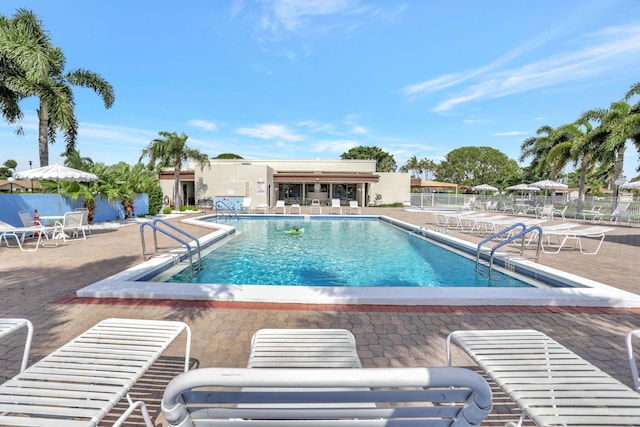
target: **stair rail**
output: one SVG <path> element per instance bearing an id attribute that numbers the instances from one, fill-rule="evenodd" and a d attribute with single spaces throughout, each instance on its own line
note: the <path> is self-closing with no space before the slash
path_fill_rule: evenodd
<path id="1" fill-rule="evenodd" d="M 524 236 L 529 233 L 535 231 L 540 235 L 537 242 L 536 255 L 535 259 L 538 261 L 541 247 L 543 231 L 541 227 L 536 225 L 528 228 L 524 223 L 516 223 L 490 236 L 479 243 L 477 247 L 476 260 L 476 273 L 478 270 L 479 261 L 482 250 L 482 245 L 495 238 L 508 233 L 513 229 L 521 227 L 521 231 L 512 236 L 508 237 L 491 248 L 488 267 L 488 277 L 491 278 L 492 269 L 494 256 L 497 249 L 518 239 L 518 238 L 522 238 L 520 253 L 522 257 L 524 250 Z"/>
<path id="2" fill-rule="evenodd" d="M 143 255 L 145 259 L 149 255 L 154 255 L 158 253 L 157 231 L 185 246 L 189 259 L 191 278 L 195 277 L 195 273 L 199 272 L 201 268 L 201 249 L 199 240 L 194 236 L 162 219 L 156 219 L 152 222 L 143 222 L 140 226 L 139 230 L 141 235 L 141 239 Z M 153 230 L 154 248 L 154 252 L 147 252 L 144 231 L 144 227 L 149 227 Z M 161 224 L 195 241 L 195 248 L 189 242 L 177 235 L 165 229 L 161 228 L 158 224 Z M 194 269 L 193 255 L 194 249 L 197 256 L 197 262 Z"/>
<path id="3" fill-rule="evenodd" d="M 235 210 L 229 206 L 223 201 L 219 200 L 215 202 L 216 215 L 220 215 L 221 214 L 223 218 L 227 219 L 228 218 L 234 218 L 239 221 L 239 217 Z M 221 205 L 223 209 L 220 208 Z"/>

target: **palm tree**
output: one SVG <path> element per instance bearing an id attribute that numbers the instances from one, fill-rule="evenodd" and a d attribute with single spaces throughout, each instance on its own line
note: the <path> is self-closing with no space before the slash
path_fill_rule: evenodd
<path id="1" fill-rule="evenodd" d="M 548 155 L 556 142 L 555 129 L 547 124 L 539 128 L 535 133 L 540 136 L 527 138 L 521 145 L 521 154 L 518 161 L 522 162 L 531 156 L 530 167 L 527 169 L 530 174 L 529 179 L 543 178 L 552 173 Z M 555 175 L 552 174 L 551 179 L 555 179 Z"/>
<path id="2" fill-rule="evenodd" d="M 159 172 L 161 168 L 169 167 L 173 167 L 174 171 L 174 186 L 173 197 L 174 209 L 179 209 L 180 205 L 180 173 L 184 161 L 193 160 L 200 166 L 202 171 L 205 165 L 210 166 L 210 161 L 207 155 L 201 153 L 199 150 L 188 147 L 186 144 L 188 137 L 184 132 L 180 136 L 175 132 L 159 131 L 160 138 L 153 139 L 148 146 L 143 149 L 140 159 L 141 162 L 144 157 L 149 157 L 148 168 Z"/>
<path id="3" fill-rule="evenodd" d="M 425 157 L 419 161 L 420 168 L 425 174 L 425 178 L 428 180 L 432 178 L 433 171 L 434 172 L 437 168 L 437 164 L 432 160 Z"/>
<path id="4" fill-rule="evenodd" d="M 34 96 L 39 98 L 39 106 L 38 110 L 39 128 L 38 134 L 40 166 L 47 166 L 49 161 L 48 142 L 54 143 L 57 130 L 64 133 L 66 142 L 66 152 L 70 153 L 76 148 L 77 130 L 78 125 L 75 117 L 74 108 L 75 104 L 72 86 L 79 86 L 93 89 L 103 100 L 106 109 L 110 108 L 115 100 L 112 86 L 98 74 L 82 68 L 65 73 L 66 59 L 60 48 L 54 47 L 43 29 L 42 24 L 30 10 L 19 9 L 11 20 L 3 20 L 4 36 L 11 40 L 18 39 L 21 43 L 15 43 L 11 46 L 0 46 L 0 57 L 5 56 L 9 65 L 1 71 L 9 73 L 4 83 L 5 88 L 11 91 L 18 100 Z M 20 50 L 34 51 L 42 57 L 40 61 L 23 61 L 11 60 Z M 16 113 L 10 97 L 3 103 L 10 107 L 8 119 L 15 118 Z M 29 27 L 32 31 L 24 31 L 25 27 Z M 17 115 L 21 118 L 21 112 Z"/>
<path id="5" fill-rule="evenodd" d="M 637 147 L 640 146 L 640 111 L 633 108 L 625 101 L 617 101 L 612 103 L 609 109 L 600 109 L 590 110 L 584 113 L 581 118 L 582 120 L 598 122 L 599 126 L 593 130 L 592 135 L 593 140 L 597 141 L 602 157 L 614 159 L 614 173 L 613 180 L 616 181 L 622 178 L 624 162 L 624 157 L 627 140 L 632 140 Z M 615 185 L 614 199 L 618 197 L 619 186 Z"/>
<path id="6" fill-rule="evenodd" d="M 399 169 L 403 172 L 412 172 L 412 177 L 415 178 L 419 178 L 422 173 L 423 172 L 419 161 L 418 161 L 416 156 L 414 156 L 407 160 L 407 162 Z"/>

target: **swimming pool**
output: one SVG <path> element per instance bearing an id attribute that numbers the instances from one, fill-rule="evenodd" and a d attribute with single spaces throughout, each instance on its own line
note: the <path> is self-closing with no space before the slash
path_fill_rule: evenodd
<path id="1" fill-rule="evenodd" d="M 533 287 L 425 287 L 411 286 L 387 287 L 288 286 L 238 285 L 222 283 L 204 283 L 196 284 L 152 281 L 153 277 L 171 268 L 178 262 L 179 255 L 171 253 L 156 256 L 135 266 L 98 281 L 76 291 L 77 297 L 124 299 L 151 299 L 175 301 L 180 300 L 258 303 L 327 304 L 375 305 L 452 306 L 507 305 L 534 306 L 633 307 L 640 307 L 640 296 L 593 280 L 539 264 L 530 260 L 498 256 L 495 263 L 498 267 L 534 280 L 540 285 Z M 475 260 L 476 245 L 456 237 L 429 229 L 421 231 L 423 235 L 415 239 L 425 239 L 459 252 Z M 206 217 L 185 218 L 181 222 L 211 229 L 211 233 L 199 239 L 203 245 L 215 246 L 236 231 L 231 225 L 208 223 Z M 368 216 L 392 224 L 408 233 L 418 230 L 425 212 L 415 213 L 413 224 L 384 214 Z M 286 216 L 299 221 L 305 218 Z M 282 216 L 266 215 L 274 219 Z"/>
<path id="2" fill-rule="evenodd" d="M 397 287 L 526 287 L 531 285 L 508 275 L 497 272 L 489 277 L 483 274 L 476 274 L 474 261 L 397 227 L 376 218 L 322 219 L 301 218 L 269 219 L 241 218 L 230 223 L 237 229 L 235 237 L 202 258 L 202 272 L 192 278 L 190 268 L 163 280 L 168 282 L 219 283 L 236 285 L 251 284 L 277 286 Z M 292 235 L 292 227 L 296 227 L 301 231 Z"/>

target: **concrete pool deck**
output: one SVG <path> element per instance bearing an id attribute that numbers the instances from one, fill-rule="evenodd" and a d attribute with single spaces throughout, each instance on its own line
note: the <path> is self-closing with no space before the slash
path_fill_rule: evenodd
<path id="1" fill-rule="evenodd" d="M 444 341 L 449 332 L 459 329 L 533 328 L 542 331 L 626 384 L 632 383 L 624 349 L 624 336 L 629 330 L 640 328 L 640 309 L 622 308 L 488 306 L 453 307 L 445 306 L 414 307 L 408 306 L 353 306 L 169 301 L 84 299 L 74 297 L 78 289 L 139 263 L 142 259 L 139 231 L 137 225 L 93 231 L 86 241 L 73 241 L 56 248 L 43 248 L 34 253 L 21 252 L 14 248 L 0 247 L 0 317 L 26 317 L 34 323 L 35 333 L 30 363 L 43 357 L 101 320 L 110 317 L 138 318 L 186 321 L 193 330 L 193 358 L 201 367 L 216 366 L 241 367 L 247 364 L 251 335 L 260 328 L 345 328 L 354 333 L 364 367 L 411 366 L 437 366 L 445 364 Z M 540 263 L 637 293 L 640 287 L 639 280 L 640 228 L 620 226 L 606 239 L 599 253 L 595 257 L 566 252 L 555 255 L 542 255 Z M 165 374 L 142 380 L 133 395 L 148 402 L 152 416 L 158 424 L 159 399 L 166 382 L 179 371 L 180 345 L 170 351 L 156 370 Z M 399 209 L 368 209 L 363 213 L 386 215 L 419 225 L 433 221 L 429 214 L 403 211 Z M 496 396 L 496 411 L 484 426 L 500 426 L 516 418 L 512 404 L 503 396 Z M 19 363 L 21 349 L 17 345 L 5 347 L 8 354 L 0 356 L 3 380 L 14 373 Z M 185 230 L 200 237 L 210 231 L 186 224 Z M 474 366 L 460 354 L 455 354 L 459 364 Z M 472 242 L 474 236 L 459 235 Z M 131 425 L 144 425 L 135 418 Z M 109 425 L 110 418 L 100 425 Z M 178 218 L 169 220 L 178 224 Z"/>

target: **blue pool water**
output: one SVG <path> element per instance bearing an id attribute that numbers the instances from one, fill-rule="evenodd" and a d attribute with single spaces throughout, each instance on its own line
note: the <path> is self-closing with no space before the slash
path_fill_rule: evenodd
<path id="1" fill-rule="evenodd" d="M 190 271 L 184 271 L 165 281 L 217 284 L 240 284 L 357 287 L 529 287 L 531 286 L 510 276 L 494 271 L 490 280 L 486 277 L 476 274 L 474 261 L 420 238 L 377 219 L 349 219 L 345 220 L 319 219 L 308 220 L 289 218 L 285 219 L 242 219 L 231 224 L 239 231 L 236 237 L 203 257 L 203 271 L 192 280 Z M 285 232 L 295 226 L 305 230 L 295 236 Z"/>

